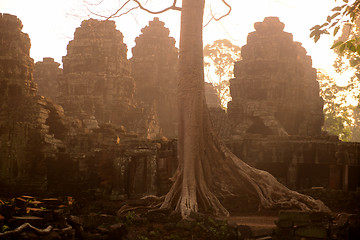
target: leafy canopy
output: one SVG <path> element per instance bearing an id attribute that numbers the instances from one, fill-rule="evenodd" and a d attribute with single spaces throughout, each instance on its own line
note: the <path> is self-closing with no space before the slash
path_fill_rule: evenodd
<path id="1" fill-rule="evenodd" d="M 229 79 L 233 77 L 233 69 L 235 61 L 240 60 L 240 56 L 241 48 L 233 44 L 227 39 L 222 39 L 214 41 L 212 44 L 207 44 L 204 49 L 204 63 L 206 74 L 207 81 L 211 82 L 216 89 L 220 99 L 222 107 L 226 108 L 227 102 L 231 99 L 229 87 Z M 216 75 L 216 79 L 212 78 Z"/>
<path id="2" fill-rule="evenodd" d="M 347 97 L 352 89 L 351 85 L 343 87 L 337 85 L 335 80 L 326 74 L 320 71 L 318 74 L 318 80 L 320 87 L 320 95 L 324 101 L 324 110 L 323 108 L 325 119 L 323 129 L 325 131 L 332 135 L 340 136 L 339 137 L 340 140 L 347 141 L 351 140 L 352 131 L 351 127 L 353 119 L 352 116 L 352 107 L 347 104 Z"/>
<path id="3" fill-rule="evenodd" d="M 313 38 L 316 43 L 323 34 L 328 34 L 332 33 L 333 36 L 337 36 L 341 28 L 343 29 L 341 37 L 332 45 L 331 49 L 339 48 L 340 53 L 346 51 L 353 52 L 360 56 L 360 39 L 358 35 L 352 35 L 343 31 L 352 27 L 358 28 L 360 9 L 360 0 L 352 0 L 354 1 L 345 0 L 339 1 L 339 6 L 334 7 L 331 12 L 327 17 L 326 22 L 321 25 L 317 25 L 311 28 L 310 38 Z"/>

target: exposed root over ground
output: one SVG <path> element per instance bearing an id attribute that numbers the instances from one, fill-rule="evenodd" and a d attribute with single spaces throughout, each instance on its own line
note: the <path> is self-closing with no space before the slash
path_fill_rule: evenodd
<path id="1" fill-rule="evenodd" d="M 186 218 L 190 216 L 191 212 L 200 212 L 207 213 L 219 216 L 229 216 L 229 212 L 220 201 L 229 198 L 235 198 L 240 195 L 244 195 L 251 196 L 251 199 L 257 199 L 258 210 L 267 209 L 296 209 L 306 211 L 330 212 L 330 209 L 322 202 L 311 197 L 289 189 L 276 180 L 272 175 L 267 172 L 252 167 L 242 161 L 232 153 L 223 143 L 219 141 L 210 133 L 207 142 L 208 146 L 205 151 L 203 160 L 196 163 L 195 171 L 192 178 L 185 174 L 183 164 L 180 164 L 173 178 L 173 184 L 169 192 L 164 197 L 148 196 L 131 205 L 124 205 L 118 212 L 118 216 L 130 211 L 139 211 L 155 209 L 159 208 L 164 209 L 170 209 Z M 244 206 L 238 205 L 239 210 Z M 189 179 L 183 179 L 185 175 Z"/>
<path id="2" fill-rule="evenodd" d="M 197 159 L 195 166 L 191 166 L 186 169 L 181 162 L 173 179 L 174 183 L 168 194 L 166 196 L 161 208 L 170 208 L 182 214 L 183 218 L 188 217 L 191 212 L 211 212 L 212 214 L 228 216 L 229 212 L 224 207 L 219 200 L 228 198 L 235 197 L 241 194 L 247 194 L 258 200 L 258 209 L 296 209 L 308 211 L 330 212 L 329 208 L 323 204 L 320 200 L 316 200 L 309 196 L 290 190 L 279 182 L 269 173 L 252 167 L 242 161 L 236 156 L 220 141 L 217 138 L 209 127 L 211 124 L 205 121 L 203 134 L 204 150 Z M 207 114 L 203 119 L 210 121 Z"/>

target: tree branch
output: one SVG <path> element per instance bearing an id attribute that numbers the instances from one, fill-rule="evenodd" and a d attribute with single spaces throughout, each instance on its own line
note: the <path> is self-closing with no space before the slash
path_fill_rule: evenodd
<path id="1" fill-rule="evenodd" d="M 85 0 L 84 2 L 89 5 L 93 6 L 97 6 L 101 4 L 104 0 L 101 0 L 97 3 L 91 3 Z"/>
<path id="2" fill-rule="evenodd" d="M 169 10 L 174 10 L 181 11 L 181 7 L 178 7 L 176 6 L 177 0 L 174 0 L 172 5 L 164 9 L 157 11 L 152 11 L 146 8 L 137 0 L 131 0 L 134 1 L 139 7 L 139 8 L 149 13 L 154 14 L 159 14 L 165 12 Z"/>
<path id="3" fill-rule="evenodd" d="M 89 4 L 89 3 L 85 1 L 86 2 L 85 6 L 88 12 L 91 12 L 89 13 L 98 17 L 105 18 L 105 20 L 109 20 L 111 18 L 119 17 L 128 13 L 140 7 L 137 6 L 132 8 L 121 14 L 117 16 L 116 16 L 128 3 L 132 1 L 133 0 L 128 0 L 114 13 L 109 16 L 102 15 L 98 13 L 96 13 L 92 11 L 88 8 L 87 4 Z M 104 1 L 102 0 L 101 1 L 99 4 Z M 89 5 L 93 5 L 95 4 L 91 4 Z M 98 5 L 97 3 L 96 5 Z"/>
<path id="4" fill-rule="evenodd" d="M 114 18 L 121 17 L 121 16 L 129 13 L 134 10 L 139 8 L 139 6 L 135 6 L 137 7 L 134 7 L 130 9 L 125 12 L 120 14 L 121 15 L 111 16 L 113 17 L 109 17 L 105 20 L 111 19 L 109 18 Z"/>
<path id="5" fill-rule="evenodd" d="M 115 13 L 114 13 L 109 16 L 106 20 L 107 20 L 113 17 L 121 11 L 131 0 L 126 1 Z"/>
<path id="6" fill-rule="evenodd" d="M 228 7 L 228 12 L 220 17 L 218 18 L 214 18 L 214 20 L 218 21 L 225 17 L 229 15 L 232 10 L 232 7 L 224 0 L 221 1 Z"/>
<path id="7" fill-rule="evenodd" d="M 227 16 L 231 13 L 232 9 L 232 7 L 224 0 L 221 1 L 228 7 L 228 12 L 224 14 L 218 18 L 216 18 L 213 14 L 211 9 L 210 13 L 211 11 L 211 17 L 212 15 L 211 19 L 203 26 L 205 27 L 213 20 L 218 21 Z"/>
<path id="8" fill-rule="evenodd" d="M 173 0 L 173 1 L 172 5 L 168 7 L 158 11 L 153 11 L 147 8 L 137 0 L 127 0 L 123 5 L 112 14 L 110 16 L 106 16 L 96 13 L 92 11 L 85 5 L 85 6 L 90 13 L 94 15 L 105 19 L 108 20 L 112 18 L 120 17 L 121 16 L 127 14 L 132 11 L 139 8 L 149 13 L 154 14 L 159 14 L 165 12 L 169 10 L 174 10 L 181 11 L 181 7 L 176 6 L 178 0 Z M 131 8 L 124 12 L 120 14 L 118 13 L 125 8 L 125 6 L 129 4 L 131 2 L 137 3 L 136 4 L 137 6 Z M 89 4 L 89 3 L 85 1 L 87 4 L 88 5 L 98 5 L 104 1 L 102 0 L 99 3 L 95 4 Z"/>

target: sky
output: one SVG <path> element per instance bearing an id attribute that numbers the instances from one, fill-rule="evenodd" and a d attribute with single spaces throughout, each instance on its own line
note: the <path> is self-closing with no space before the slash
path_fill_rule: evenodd
<path id="1" fill-rule="evenodd" d="M 227 38 L 239 47 L 245 45 L 248 32 L 254 31 L 253 26 L 255 22 L 261 22 L 266 16 L 277 16 L 285 25 L 285 31 L 293 34 L 294 40 L 301 42 L 313 60 L 313 67 L 325 69 L 328 73 L 336 78 L 344 77 L 335 74 L 332 65 L 336 55 L 329 49 L 334 40 L 329 36 L 323 36 L 316 44 L 309 38 L 310 28 L 325 21 L 327 16 L 336 3 L 332 0 L 227 0 L 232 7 L 231 14 L 218 22 L 214 21 L 204 28 L 204 45 L 219 39 Z M 32 44 L 30 55 L 36 62 L 41 60 L 45 57 L 53 57 L 57 62 L 62 63 L 62 56 L 66 56 L 66 47 L 69 41 L 73 39 L 75 29 L 80 26 L 81 21 L 89 18 L 89 13 L 81 0 L 0 0 L 0 12 L 16 15 L 23 23 L 23 32 L 28 33 Z M 131 49 L 134 45 L 135 38 L 141 34 L 141 29 L 147 25 L 155 16 L 136 9 L 131 13 L 115 19 L 117 27 L 124 35 L 124 41 L 127 45 L 129 50 L 128 56 L 131 57 Z M 178 44 L 180 25 L 180 11 L 171 11 L 156 16 L 165 22 L 165 26 L 170 29 L 170 35 L 175 38 Z M 102 5 L 90 6 L 91 10 L 108 16 L 126 0 L 104 0 Z M 215 15 L 219 16 L 227 11 L 221 0 L 206 0 L 205 23 L 209 18 L 210 9 Z M 172 3 L 172 0 L 148 0 L 152 9 L 160 9 L 168 3 Z M 87 0 L 94 2 L 101 0 Z"/>

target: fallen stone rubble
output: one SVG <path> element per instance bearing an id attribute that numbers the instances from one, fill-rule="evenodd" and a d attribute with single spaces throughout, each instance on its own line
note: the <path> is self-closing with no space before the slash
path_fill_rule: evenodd
<path id="1" fill-rule="evenodd" d="M 227 221 L 219 219 L 217 220 L 201 214 L 192 215 L 193 220 L 189 221 L 181 220 L 181 216 L 177 214 L 170 214 L 170 210 L 148 210 L 141 212 L 130 211 L 122 215 L 116 215 L 116 211 L 127 202 L 120 201 L 96 200 L 83 198 L 75 201 L 72 197 L 50 198 L 37 199 L 31 196 L 23 196 L 10 199 L 1 200 L 0 204 L 0 239 L 45 239 L 49 240 L 62 239 L 157 239 L 237 239 L 235 233 L 234 228 L 228 226 Z M 143 200 L 135 200 L 135 202 L 140 202 Z"/>
<path id="2" fill-rule="evenodd" d="M 291 211 L 280 211 L 278 219 L 275 223 L 277 227 L 276 228 L 273 235 L 275 239 L 344 239 L 342 240 L 351 239 L 359 239 L 360 235 L 360 214 L 349 214 L 345 213 L 330 215 L 329 213 L 315 212 Z"/>
<path id="3" fill-rule="evenodd" d="M 138 205 L 147 202 L 143 199 L 123 201 L 113 201 L 92 197 L 75 199 L 71 197 L 47 198 L 37 198 L 30 196 L 22 196 L 9 199 L 0 199 L 0 239 L 45 239 L 49 240 L 68 239 L 149 239 L 162 239 L 166 240 L 175 239 L 263 239 L 313 239 L 338 239 L 342 240 L 353 239 L 360 239 L 360 214 L 342 213 L 337 214 L 319 213 L 314 213 L 290 210 L 280 211 L 278 217 L 270 216 L 260 212 L 257 216 L 233 218 L 238 220 L 233 222 L 228 219 L 214 218 L 204 214 L 193 214 L 189 220 L 182 220 L 180 214 L 172 214 L 170 210 L 148 209 L 129 211 L 116 214 L 117 210 L 126 205 Z M 276 218 L 274 227 L 265 226 L 261 221 L 266 220 L 274 221 Z M 259 219 L 257 223 L 249 221 L 241 222 L 239 219 Z"/>

